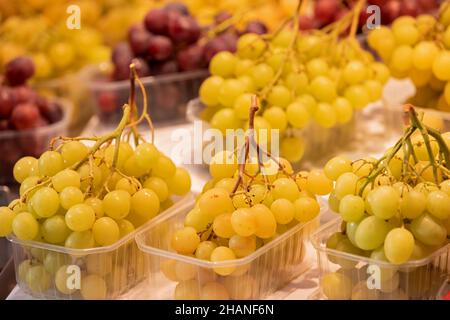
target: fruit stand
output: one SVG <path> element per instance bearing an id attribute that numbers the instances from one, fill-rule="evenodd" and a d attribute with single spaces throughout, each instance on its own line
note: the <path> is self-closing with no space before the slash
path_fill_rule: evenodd
<path id="1" fill-rule="evenodd" d="M 70 11 L 68 1 L 58 0 L 51 8 L 37 0 L 21 4 L 0 2 L 0 154 L 0 286 L 13 291 L 0 294 L 12 300 L 448 300 L 450 267 L 450 1 L 424 0 L 317 0 L 285 0 L 230 2 L 213 5 L 207 1 L 93 1 L 83 0 Z M 77 9 L 84 17 L 77 22 Z"/>

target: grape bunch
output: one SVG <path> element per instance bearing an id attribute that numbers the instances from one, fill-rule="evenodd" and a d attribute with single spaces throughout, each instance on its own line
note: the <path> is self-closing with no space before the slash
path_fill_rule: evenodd
<path id="1" fill-rule="evenodd" d="M 188 172 L 182 168 L 176 167 L 172 160 L 157 149 L 153 143 L 153 131 L 151 141 L 147 141 L 138 131 L 137 126 L 143 121 L 148 121 L 151 128 L 154 128 L 144 106 L 142 114 L 137 117 L 134 97 L 130 97 L 130 105 L 125 105 L 123 119 L 115 130 L 101 137 L 56 138 L 52 141 L 51 148 L 38 158 L 24 157 L 15 164 L 13 172 L 15 178 L 20 185 L 20 198 L 11 202 L 9 206 L 0 208 L 0 236 L 14 235 L 19 241 L 33 241 L 51 244 L 73 249 L 85 249 L 110 246 L 172 205 L 175 197 L 184 195 L 190 191 L 191 181 Z M 49 287 L 50 281 L 46 281 L 44 285 L 34 285 L 36 278 L 28 273 L 38 266 L 40 282 L 54 274 L 45 267 L 45 258 L 55 252 L 51 251 L 43 259 L 39 259 L 44 265 L 33 265 L 25 277 L 27 286 L 36 294 L 44 293 Z M 57 285 L 59 293 L 68 294 Z M 69 257 L 67 254 L 62 261 L 63 266 Z M 137 77 L 136 71 L 132 65 L 133 77 Z M 136 79 L 141 86 L 140 80 Z M 131 92 L 135 91 L 133 86 Z"/>
<path id="2" fill-rule="evenodd" d="M 389 77 L 389 69 L 382 64 L 374 61 L 372 56 L 363 50 L 353 36 L 340 39 L 339 34 L 351 24 L 354 26 L 352 35 L 356 32 L 358 6 L 328 31 L 319 31 L 311 33 L 300 33 L 296 24 L 292 29 L 286 26 L 272 34 L 262 35 L 251 33 L 240 36 L 237 45 L 237 53 L 221 52 L 214 56 L 209 67 L 211 76 L 204 81 L 199 90 L 200 101 L 208 107 L 203 111 L 202 118 L 208 121 L 212 127 L 219 130 L 224 134 L 227 129 L 236 129 L 245 127 L 253 93 L 261 100 L 262 108 L 255 119 L 255 129 L 278 130 L 282 138 L 280 147 L 282 156 L 292 162 L 297 162 L 303 157 L 304 143 L 297 130 L 304 128 L 313 121 L 323 128 L 330 128 L 347 123 L 352 119 L 355 110 L 360 110 L 370 103 L 380 98 L 383 86 Z"/>
<path id="3" fill-rule="evenodd" d="M 393 76 L 400 79 L 409 78 L 417 88 L 415 95 L 409 102 L 420 107 L 433 108 L 443 111 L 450 111 L 450 6 L 445 1 L 440 8 L 440 13 L 438 18 L 428 15 L 421 15 L 416 18 L 408 16 L 400 17 L 393 22 L 391 27 L 382 27 L 369 33 L 368 38 L 369 45 L 374 49 L 389 68 Z"/>
<path id="4" fill-rule="evenodd" d="M 332 181 L 320 170 L 295 174 L 290 163 L 285 159 L 271 156 L 260 148 L 256 159 L 250 157 L 249 147 L 257 145 L 254 133 L 249 133 L 240 153 L 236 154 L 230 151 L 222 151 L 215 154 L 209 167 L 212 178 L 205 186 L 194 207 L 185 217 L 184 227 L 175 231 L 171 240 L 171 248 L 179 254 L 198 259 L 215 262 L 221 262 L 243 258 L 300 223 L 305 223 L 316 218 L 320 211 L 320 206 L 315 196 L 327 194 L 332 190 Z M 234 290 L 228 287 L 233 284 L 234 277 L 243 276 L 249 271 L 249 265 L 216 267 L 211 269 L 197 270 L 197 266 L 171 260 L 162 262 L 162 271 L 169 280 L 178 282 L 174 294 L 175 299 L 228 299 Z M 250 109 L 250 119 L 254 118 L 257 108 Z M 204 280 L 203 287 L 198 288 L 198 283 Z M 265 160 L 261 159 L 264 154 L 269 157 Z M 249 128 L 254 128 L 251 119 Z M 221 275 L 222 283 L 217 277 Z"/>
<path id="5" fill-rule="evenodd" d="M 327 177 L 336 182 L 329 198 L 330 207 L 343 219 L 341 230 L 331 235 L 326 242 L 326 247 L 340 252 L 373 259 L 380 262 L 381 270 L 380 288 L 371 290 L 367 286 L 365 280 L 368 276 L 365 267 L 357 266 L 357 261 L 333 254 L 328 254 L 329 261 L 340 266 L 342 270 L 323 276 L 321 283 L 322 290 L 329 299 L 374 299 L 385 297 L 391 299 L 424 298 L 429 292 L 430 284 L 446 270 L 430 270 L 428 265 L 413 267 L 401 267 L 404 263 L 423 259 L 447 244 L 450 233 L 450 133 L 441 133 L 434 128 L 427 126 L 411 106 L 406 106 L 411 122 L 403 137 L 379 159 L 365 158 L 353 161 L 341 156 L 331 159 L 323 169 Z M 362 280 L 361 284 L 352 282 L 352 278 Z"/>
<path id="6" fill-rule="evenodd" d="M 0 86 L 0 152 L 3 155 L 0 160 L 0 183 L 10 183 L 12 179 L 10 172 L 11 172 L 15 161 L 25 155 L 36 156 L 40 155 L 43 151 L 51 138 L 44 133 L 36 129 L 50 126 L 60 121 L 63 117 L 63 111 L 61 107 L 57 102 L 51 101 L 39 95 L 27 85 L 27 81 L 34 75 L 35 67 L 30 57 L 21 56 L 12 60 L 4 66 L 4 75 L 3 82 Z"/>

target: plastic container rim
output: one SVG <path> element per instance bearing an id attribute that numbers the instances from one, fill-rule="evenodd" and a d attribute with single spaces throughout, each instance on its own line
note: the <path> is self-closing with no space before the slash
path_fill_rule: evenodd
<path id="1" fill-rule="evenodd" d="M 343 252 L 333 249 L 326 248 L 322 245 L 320 240 L 330 227 L 338 225 L 342 222 L 341 218 L 337 217 L 321 226 L 314 232 L 310 235 L 310 240 L 316 251 L 341 257 L 354 261 L 359 262 L 363 262 L 374 265 L 377 265 L 388 268 L 392 268 L 399 269 L 420 267 L 430 263 L 431 260 L 450 250 L 450 243 L 437 250 L 430 255 L 422 259 L 409 261 L 405 263 L 401 264 L 394 264 L 389 262 L 376 260 L 371 258 L 365 257 Z"/>

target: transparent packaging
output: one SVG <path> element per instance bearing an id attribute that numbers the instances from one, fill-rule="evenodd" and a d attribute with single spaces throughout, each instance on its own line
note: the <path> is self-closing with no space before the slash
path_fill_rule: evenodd
<path id="1" fill-rule="evenodd" d="M 450 275 L 449 277 L 444 283 L 441 287 L 437 295 L 437 300 L 450 300 Z"/>
<path id="2" fill-rule="evenodd" d="M 67 134 L 70 118 L 70 111 L 72 103 L 64 99 L 54 99 L 62 108 L 63 112 L 63 116 L 61 120 L 52 124 L 34 129 L 19 131 L 14 130 L 2 131 L 0 133 L 0 185 L 10 185 L 15 183 L 13 175 L 13 169 L 15 162 L 24 156 L 30 156 L 39 157 L 41 153 L 48 149 L 50 141 L 55 137 Z"/>
<path id="3" fill-rule="evenodd" d="M 125 236 L 115 243 L 109 246 L 86 249 L 73 249 L 62 246 L 33 241 L 22 241 L 12 236 L 7 238 L 11 241 L 15 266 L 16 280 L 20 288 L 26 293 L 41 299 L 115 299 L 126 293 L 147 278 L 149 270 L 149 257 L 139 250 L 134 239 L 137 233 L 149 226 L 160 221 L 192 200 L 192 194 L 176 201 L 174 205 L 134 231 Z"/>
<path id="4" fill-rule="evenodd" d="M 198 70 L 194 71 L 184 72 L 164 75 L 144 77 L 140 79 L 142 82 L 147 92 L 149 113 L 154 122 L 163 122 L 184 120 L 186 115 L 186 106 L 189 100 L 197 96 L 201 84 L 208 74 L 208 70 Z M 89 84 L 93 109 L 104 124 L 115 124 L 119 122 L 122 114 L 122 106 L 128 102 L 130 92 L 129 91 L 130 86 L 129 81 L 111 81 L 109 78 L 110 72 L 108 68 L 91 69 L 90 83 Z M 138 91 L 136 96 L 138 108 L 142 106 L 142 96 Z"/>
<path id="5" fill-rule="evenodd" d="M 272 294 L 309 269 L 314 264 L 311 253 L 312 249 L 307 242 L 308 235 L 319 225 L 319 217 L 305 224 L 298 224 L 244 258 L 220 262 L 213 262 L 175 253 L 171 248 L 171 240 L 174 232 L 183 227 L 185 216 L 193 206 L 193 202 L 179 207 L 167 215 L 165 219 L 142 230 L 136 237 L 136 241 L 140 249 L 147 255 L 149 271 L 148 284 L 144 293 L 140 298 L 149 299 L 203 299 L 263 299 Z M 282 293 L 288 295 L 289 291 Z"/>
<path id="6" fill-rule="evenodd" d="M 316 250 L 319 272 L 319 291 L 315 293 L 311 299 L 363 300 L 426 300 L 435 299 L 439 290 L 450 274 L 450 243 L 423 259 L 411 261 L 403 264 L 397 265 L 330 249 L 326 247 L 327 240 L 333 233 L 341 231 L 341 219 L 337 218 L 323 225 L 311 235 L 311 242 Z"/>

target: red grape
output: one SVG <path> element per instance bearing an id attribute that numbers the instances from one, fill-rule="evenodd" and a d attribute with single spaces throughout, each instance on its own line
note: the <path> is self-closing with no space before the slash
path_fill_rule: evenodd
<path id="1" fill-rule="evenodd" d="M 372 5 L 379 5 L 377 6 L 381 7 L 387 3 L 387 2 L 391 0 L 369 0 L 368 3 Z"/>
<path id="2" fill-rule="evenodd" d="M 316 26 L 314 19 L 308 16 L 304 15 L 299 17 L 299 26 L 300 30 L 310 30 L 315 28 Z"/>
<path id="3" fill-rule="evenodd" d="M 159 8 L 151 10 L 147 13 L 144 19 L 144 23 L 147 30 L 155 34 L 166 35 L 168 31 L 168 21 L 169 13 L 170 11 L 163 9 L 157 9 Z"/>
<path id="4" fill-rule="evenodd" d="M 248 33 L 263 34 L 267 33 L 268 30 L 266 26 L 262 22 L 256 21 L 249 21 L 246 26 L 244 30 L 244 33 Z"/>
<path id="5" fill-rule="evenodd" d="M 11 122 L 14 127 L 18 130 L 25 130 L 35 128 L 39 125 L 39 120 L 40 116 L 38 108 L 34 104 L 28 103 L 23 103 L 16 106 L 13 111 L 11 117 Z"/>
<path id="6" fill-rule="evenodd" d="M 208 63 L 210 62 L 214 55 L 221 51 L 226 51 L 228 50 L 228 46 L 226 42 L 222 39 L 219 37 L 212 39 L 206 43 L 204 50 L 204 54 L 205 58 Z"/>
<path id="7" fill-rule="evenodd" d="M 3 86 L 5 87 L 0 87 L 0 119 L 8 119 L 13 109 L 15 102 L 15 100 L 13 92 L 9 87 Z"/>
<path id="8" fill-rule="evenodd" d="M 187 71 L 196 70 L 204 67 L 204 57 L 203 53 L 204 51 L 202 46 L 198 45 L 192 45 L 178 52 L 177 57 L 177 62 L 179 67 L 181 71 Z"/>
<path id="9" fill-rule="evenodd" d="M 130 64 L 132 59 L 133 59 L 133 53 L 128 43 L 123 42 L 118 44 L 113 48 L 111 58 L 114 64 L 118 65 L 119 64 L 124 64 L 128 65 Z"/>
<path id="10" fill-rule="evenodd" d="M 5 131 L 9 129 L 9 124 L 8 120 L 3 119 L 1 120 L 0 121 L 0 131 Z"/>
<path id="11" fill-rule="evenodd" d="M 150 39 L 148 46 L 148 52 L 150 56 L 150 58 L 160 61 L 168 59 L 173 53 L 173 45 L 171 41 L 168 37 L 162 36 L 155 36 Z"/>
<path id="12" fill-rule="evenodd" d="M 105 91 L 100 93 L 97 99 L 99 107 L 100 107 L 101 111 L 105 113 L 109 113 L 113 112 L 118 108 L 117 101 L 117 95 L 115 92 L 111 91 Z"/>
<path id="13" fill-rule="evenodd" d="M 135 55 L 144 55 L 147 53 L 147 49 L 152 38 L 152 36 L 147 30 L 139 28 L 131 28 L 128 33 L 128 40 L 131 48 Z"/>
<path id="14" fill-rule="evenodd" d="M 155 62 L 151 64 L 151 71 L 153 75 L 158 75 L 175 73 L 178 72 L 178 66 L 176 61 L 172 60 L 167 60 L 169 61 L 159 62 Z"/>
<path id="15" fill-rule="evenodd" d="M 63 116 L 63 113 L 61 108 L 56 102 L 45 100 L 47 99 L 42 98 L 38 98 L 36 102 L 37 105 L 40 113 L 42 115 L 43 119 L 49 122 L 50 123 L 55 123 L 61 120 Z"/>
<path id="16" fill-rule="evenodd" d="M 37 99 L 37 93 L 30 87 L 26 85 L 21 85 L 23 86 L 14 87 L 14 92 L 15 102 L 16 104 L 25 103 L 29 102 L 32 103 Z"/>
<path id="17" fill-rule="evenodd" d="M 419 14 L 419 9 L 418 4 L 416 0 L 403 0 L 402 3 L 400 13 L 400 15 L 402 15 L 417 16 L 418 12 Z"/>
<path id="18" fill-rule="evenodd" d="M 322 22 L 323 23 L 328 23 L 332 21 L 335 14 L 338 10 L 339 6 L 339 4 L 337 0 L 318 0 L 315 5 L 314 10 L 316 18 Z"/>
<path id="19" fill-rule="evenodd" d="M 5 65 L 5 75 L 6 79 L 11 86 L 15 86 L 24 84 L 29 78 L 33 76 L 35 69 L 33 62 L 30 58 L 21 56 L 12 60 Z"/>
<path id="20" fill-rule="evenodd" d="M 183 43 L 190 44 L 195 42 L 199 39 L 201 31 L 199 26 L 197 22 L 193 17 L 187 16 L 183 16 L 177 13 L 172 12 L 169 16 L 168 25 L 169 36 L 174 42 L 178 44 Z"/>
<path id="21" fill-rule="evenodd" d="M 401 5 L 399 2 L 395 1 L 390 1 L 385 4 L 382 8 L 381 13 L 382 11 L 382 23 L 385 24 L 389 24 L 392 22 L 400 15 Z"/>
<path id="22" fill-rule="evenodd" d="M 178 2 L 172 2 L 165 5 L 164 8 L 169 11 L 175 11 L 183 15 L 187 15 L 186 16 L 190 14 L 188 8 L 185 4 Z"/>
<path id="23" fill-rule="evenodd" d="M 438 5 L 437 1 L 435 0 L 418 0 L 418 3 L 422 10 L 429 11 L 437 7 Z"/>
<path id="24" fill-rule="evenodd" d="M 214 21 L 217 25 L 222 23 L 231 18 L 232 16 L 229 12 L 225 11 L 219 11 L 214 17 Z"/>
<path id="25" fill-rule="evenodd" d="M 150 75 L 150 68 L 148 64 L 144 59 L 140 58 L 137 58 L 133 59 L 133 61 L 134 65 L 135 63 L 136 71 L 139 77 L 145 77 Z"/>

